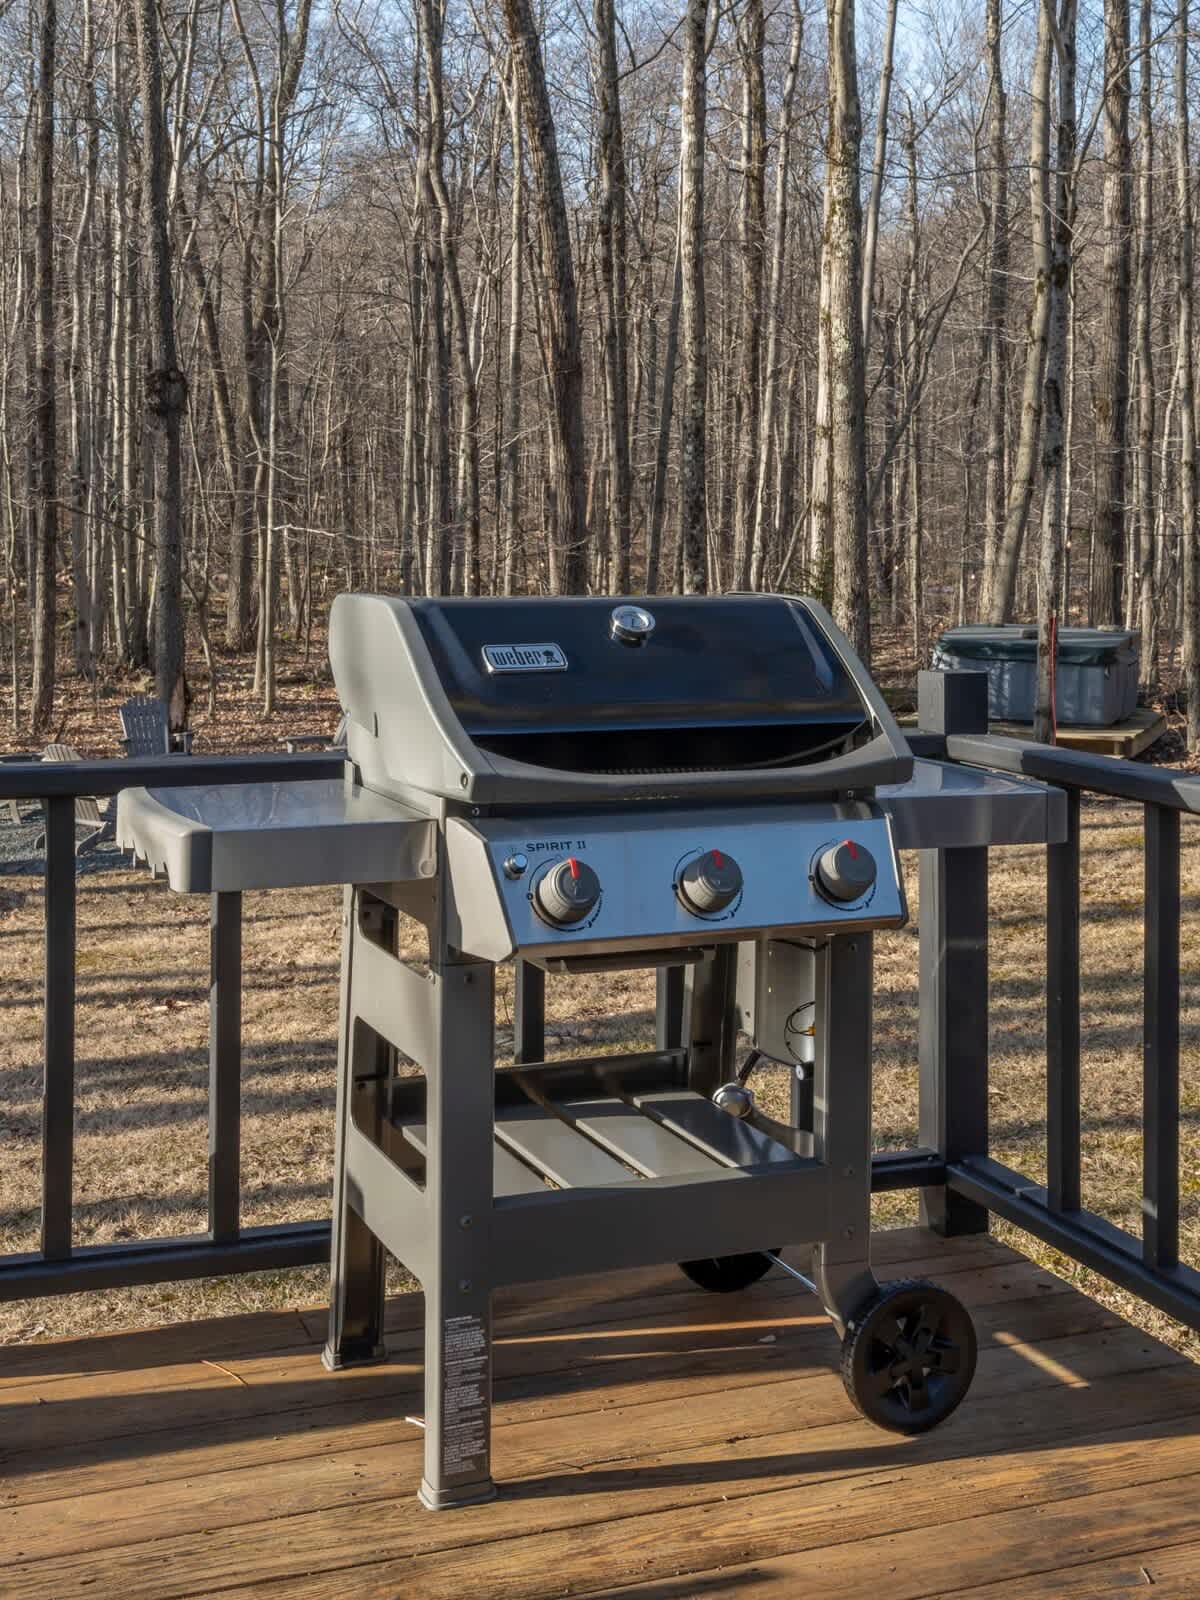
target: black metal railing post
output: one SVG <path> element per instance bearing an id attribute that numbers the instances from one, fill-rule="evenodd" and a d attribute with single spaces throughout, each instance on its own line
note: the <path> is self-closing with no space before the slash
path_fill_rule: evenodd
<path id="1" fill-rule="evenodd" d="M 242 893 L 228 891 L 213 893 L 210 900 L 210 977 L 208 1213 L 210 1235 L 214 1242 L 225 1244 L 236 1241 L 240 1228 L 241 1032 Z"/>
<path id="2" fill-rule="evenodd" d="M 655 1049 L 662 1051 L 678 1049 L 683 1045 L 686 969 L 682 966 L 667 966 L 656 969 Z"/>
<path id="3" fill-rule="evenodd" d="M 1067 790 L 1067 837 L 1047 848 L 1046 1009 L 1047 1053 L 1047 1203 L 1054 1212 L 1077 1211 L 1081 1204 L 1080 1152 L 1080 804 L 1078 790 Z"/>
<path id="4" fill-rule="evenodd" d="M 1143 1261 L 1155 1269 L 1172 1269 L 1178 1264 L 1179 1178 L 1180 831 L 1178 811 L 1159 805 L 1145 806 L 1144 1011 Z"/>
<path id="5" fill-rule="evenodd" d="M 985 846 L 920 851 L 919 882 L 919 1063 L 920 1085 L 919 1140 L 947 1162 L 988 1153 L 988 853 Z M 920 730 L 940 736 L 987 732 L 987 673 L 922 671 L 917 679 Z M 920 1189 L 921 1222 L 946 1236 L 988 1231 L 988 1209 L 942 1184 Z"/>
<path id="6" fill-rule="evenodd" d="M 515 962 L 513 1017 L 514 1038 L 513 1057 L 515 1065 L 523 1065 L 545 1060 L 545 971 L 522 958 Z"/>
<path id="7" fill-rule="evenodd" d="M 44 903 L 45 947 L 44 1076 L 43 1080 L 41 1253 L 48 1260 L 66 1260 L 72 1251 L 73 1167 L 75 1065 L 75 960 L 76 956 L 75 799 L 56 796 L 45 801 L 45 852 Z"/>

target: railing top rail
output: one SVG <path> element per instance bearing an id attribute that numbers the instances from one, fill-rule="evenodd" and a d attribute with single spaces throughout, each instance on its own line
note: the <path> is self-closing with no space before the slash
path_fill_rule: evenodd
<path id="1" fill-rule="evenodd" d="M 987 734 L 947 734 L 945 741 L 947 757 L 962 764 L 1009 772 L 1072 788 L 1200 814 L 1200 777 L 1165 768 L 1149 766 L 1119 758 L 1050 746 L 1024 740 Z"/>
<path id="2" fill-rule="evenodd" d="M 324 752 L 207 756 L 177 754 L 138 758 L 120 758 L 53 763 L 39 761 L 0 763 L 0 799 L 26 799 L 110 795 L 132 787 L 160 788 L 282 781 L 317 780 L 341 777 L 344 769 L 344 752 Z"/>

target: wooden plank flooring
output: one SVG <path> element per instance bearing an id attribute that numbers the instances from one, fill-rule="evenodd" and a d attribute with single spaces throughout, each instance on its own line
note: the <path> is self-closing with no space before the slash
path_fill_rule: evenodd
<path id="1" fill-rule="evenodd" d="M 508 1293 L 499 1306 L 494 1461 L 502 1496 L 491 1505 L 436 1515 L 416 1504 L 422 1434 L 404 1419 L 420 1407 L 420 1298 L 406 1295 L 389 1304 L 388 1364 L 330 1376 L 320 1367 L 321 1312 L 288 1312 L 0 1351 L 0 1593 L 8 1600 L 89 1596 L 127 1600 L 220 1596 L 250 1600 L 542 1600 L 582 1594 L 657 1600 L 838 1596 L 840 1600 L 1074 1600 L 1152 1588 L 1157 1599 L 1200 1596 L 1200 1369 L 1066 1284 L 988 1238 L 949 1242 L 910 1229 L 876 1236 L 875 1259 L 881 1277 L 933 1275 L 972 1306 L 982 1346 L 977 1379 L 959 1414 L 918 1441 L 881 1433 L 855 1416 L 836 1374 L 837 1340 L 812 1298 L 778 1271 L 744 1295 L 709 1297 L 667 1268 Z"/>

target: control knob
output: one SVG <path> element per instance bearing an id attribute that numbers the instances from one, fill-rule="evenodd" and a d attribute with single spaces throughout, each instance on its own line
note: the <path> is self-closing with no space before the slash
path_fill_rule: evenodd
<path id="1" fill-rule="evenodd" d="M 726 853 L 713 849 L 691 861 L 680 875 L 679 884 L 680 894 L 688 908 L 699 914 L 715 913 L 729 906 L 741 891 L 743 886 L 742 873 L 736 861 Z"/>
<path id="2" fill-rule="evenodd" d="M 576 857 L 569 857 L 553 865 L 539 879 L 534 892 L 534 906 L 543 919 L 556 926 L 568 926 L 585 919 L 598 903 L 601 890 L 600 881 L 592 868 Z"/>
<path id="3" fill-rule="evenodd" d="M 817 860 L 814 871 L 816 885 L 825 898 L 835 903 L 850 903 L 858 900 L 870 890 L 876 880 L 877 868 L 874 857 L 866 847 L 851 840 L 847 839 L 826 849 Z"/>

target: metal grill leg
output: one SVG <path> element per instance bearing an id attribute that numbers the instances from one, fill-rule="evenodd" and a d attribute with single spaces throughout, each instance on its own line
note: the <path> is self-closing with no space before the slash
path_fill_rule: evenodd
<path id="1" fill-rule="evenodd" d="M 373 1070 L 378 1050 L 374 1039 L 356 1026 L 352 1004 L 352 982 L 357 931 L 356 889 L 347 888 L 344 901 L 344 950 L 342 968 L 333 1210 L 329 1328 L 322 1361 L 329 1370 L 381 1360 L 385 1355 L 383 1328 L 385 1261 L 383 1247 L 351 1206 L 346 1156 L 355 1075 Z"/>
<path id="2" fill-rule="evenodd" d="M 427 1064 L 427 1138 L 426 1197 L 429 1213 L 432 1265 L 425 1275 L 425 1468 L 418 1496 L 428 1509 L 439 1510 L 489 1499 L 495 1494 L 490 1465 L 491 1363 L 492 1355 L 490 1241 L 493 1196 L 494 1083 L 493 1023 L 494 969 L 487 963 L 462 961 L 439 968 L 434 978 L 438 988 L 437 1057 Z"/>
<path id="3" fill-rule="evenodd" d="M 688 1040 L 689 1054 L 688 1080 L 690 1089 L 710 1097 L 719 1086 L 733 1076 L 736 1040 L 736 1013 L 737 945 L 719 945 L 703 961 L 687 967 L 684 982 L 684 1037 Z"/>
<path id="4" fill-rule="evenodd" d="M 816 1048 L 813 1083 L 813 1155 L 830 1167 L 830 1203 L 835 1237 L 814 1247 L 813 1276 L 824 1307 L 840 1332 L 879 1287 L 870 1266 L 872 935 L 858 933 L 832 939 L 816 952 Z"/>

